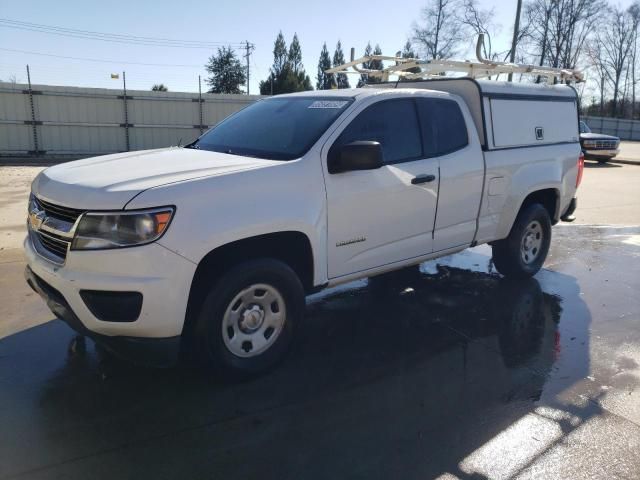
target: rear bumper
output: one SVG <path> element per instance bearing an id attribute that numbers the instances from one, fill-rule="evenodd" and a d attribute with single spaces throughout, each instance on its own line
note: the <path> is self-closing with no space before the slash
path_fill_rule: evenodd
<path id="1" fill-rule="evenodd" d="M 178 360 L 180 352 L 181 340 L 180 336 L 164 338 L 149 338 L 118 336 L 106 336 L 91 331 L 85 327 L 61 293 L 35 274 L 28 265 L 25 270 L 25 278 L 30 287 L 44 299 L 52 313 L 65 322 L 76 332 L 89 337 L 116 355 L 120 357 L 138 364 L 164 367 L 174 365 Z"/>
<path id="2" fill-rule="evenodd" d="M 571 201 L 568 207 L 561 217 L 561 220 L 565 222 L 573 222 L 575 219 L 574 213 L 577 207 L 577 199 L 575 196 Z"/>

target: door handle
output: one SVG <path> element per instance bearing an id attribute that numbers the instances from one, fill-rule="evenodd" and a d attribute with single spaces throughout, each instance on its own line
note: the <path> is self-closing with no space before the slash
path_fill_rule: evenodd
<path id="1" fill-rule="evenodd" d="M 424 183 L 428 183 L 434 181 L 437 177 L 434 175 L 429 174 L 429 175 L 422 174 L 417 176 L 411 180 L 411 184 L 415 185 Z"/>

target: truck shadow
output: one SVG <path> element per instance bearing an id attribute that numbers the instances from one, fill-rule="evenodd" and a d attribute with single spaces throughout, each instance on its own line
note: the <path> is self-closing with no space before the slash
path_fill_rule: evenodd
<path id="1" fill-rule="evenodd" d="M 410 270 L 354 284 L 309 298 L 305 325 L 288 358 L 271 373 L 243 384 L 221 384 L 191 365 L 165 370 L 140 368 L 114 358 L 88 341 L 82 342 L 60 321 L 51 322 L 0 341 L 0 373 L 8 395 L 0 410 L 1 423 L 7 426 L 12 442 L 1 440 L 0 477 L 56 465 L 51 472 L 71 477 L 91 469 L 99 478 L 121 474 L 189 478 L 215 474 L 220 478 L 326 478 L 330 477 L 397 478 L 430 478 L 449 471 L 461 478 L 483 478 L 460 469 L 462 460 L 536 409 L 544 390 L 554 383 L 553 366 L 560 352 L 559 326 L 567 301 L 581 317 L 579 324 L 587 330 L 590 318 L 574 279 L 555 272 L 545 272 L 553 284 L 562 284 L 563 298 L 546 292 L 536 279 L 516 283 L 492 274 L 451 267 L 439 267 L 432 275 Z M 576 359 L 576 379 L 588 375 L 589 357 Z M 571 414 L 586 419 L 599 412 L 591 403 L 582 411 L 574 409 Z"/>
<path id="2" fill-rule="evenodd" d="M 585 168 L 596 169 L 620 168 L 622 168 L 622 165 L 610 162 L 600 163 L 594 160 L 590 160 L 586 159 L 584 164 Z"/>

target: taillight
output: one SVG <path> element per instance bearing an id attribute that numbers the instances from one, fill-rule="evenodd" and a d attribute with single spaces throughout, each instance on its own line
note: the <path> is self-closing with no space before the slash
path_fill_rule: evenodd
<path id="1" fill-rule="evenodd" d="M 584 168 L 584 154 L 581 152 L 579 156 L 577 165 L 578 167 L 578 171 L 576 181 L 576 188 L 579 186 L 582 180 Z"/>

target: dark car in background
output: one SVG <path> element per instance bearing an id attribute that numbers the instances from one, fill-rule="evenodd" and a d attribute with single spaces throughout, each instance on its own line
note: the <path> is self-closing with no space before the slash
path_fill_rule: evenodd
<path id="1" fill-rule="evenodd" d="M 593 133 L 585 122 L 579 121 L 580 131 L 580 141 L 583 153 L 586 159 L 596 160 L 600 163 L 604 163 L 613 158 L 619 153 L 620 138 L 608 135 Z"/>

